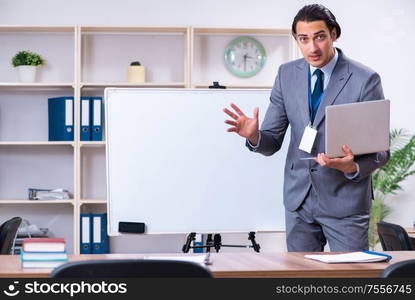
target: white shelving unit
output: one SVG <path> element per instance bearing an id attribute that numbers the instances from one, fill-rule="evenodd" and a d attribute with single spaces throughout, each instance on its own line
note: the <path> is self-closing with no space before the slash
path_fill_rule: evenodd
<path id="1" fill-rule="evenodd" d="M 2 221 L 14 216 L 21 216 L 40 227 L 49 228 L 51 236 L 60 236 L 65 238 L 70 252 L 74 252 L 77 236 L 75 229 L 76 209 L 76 201 L 74 191 L 76 141 L 70 142 L 48 142 L 48 115 L 47 98 L 67 95 L 77 97 L 76 84 L 77 84 L 76 71 L 77 26 L 0 26 L 0 43 L 2 47 L 0 54 L 0 159 L 2 166 L 0 173 L 0 193 L 1 217 Z M 17 73 L 11 65 L 11 57 L 21 50 L 29 50 L 39 53 L 46 61 L 46 65 L 39 69 L 36 83 L 19 83 Z M 51 188 L 60 187 L 68 189 L 73 197 L 69 200 L 55 201 L 34 201 L 28 200 L 27 189 L 32 187 L 39 188 Z"/>
<path id="2" fill-rule="evenodd" d="M 79 254 L 79 225 L 81 212 L 106 212 L 105 156 L 106 142 L 102 141 L 79 141 L 80 96 L 103 96 L 105 87 L 170 88 L 207 88 L 214 80 L 230 88 L 271 88 L 279 65 L 299 56 L 289 30 L 285 29 L 161 27 L 54 26 L 0 26 L 0 42 L 3 46 L 0 55 L 0 165 L 0 189 L 1 221 L 18 214 L 24 217 L 41 227 L 49 227 L 52 235 L 66 238 L 69 252 Z M 223 51 L 229 41 L 241 35 L 250 35 L 264 44 L 268 56 L 264 69 L 253 78 L 241 79 L 229 74 L 223 63 Z M 75 98 L 74 123 L 74 142 L 48 142 L 47 98 L 68 95 Z M 46 59 L 46 65 L 41 69 L 37 83 L 19 83 L 11 64 L 11 57 L 21 50 L 29 50 L 40 53 Z M 67 188 L 73 197 L 69 200 L 55 201 L 27 201 L 27 191 L 28 187 L 49 188 Z M 139 61 L 146 69 L 146 82 L 141 84 L 127 83 L 127 68 L 132 61 Z M 111 241 L 124 243 L 117 238 Z"/>

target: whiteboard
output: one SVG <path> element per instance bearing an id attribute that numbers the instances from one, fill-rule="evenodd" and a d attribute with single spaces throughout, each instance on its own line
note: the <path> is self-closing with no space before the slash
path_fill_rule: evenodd
<path id="1" fill-rule="evenodd" d="M 216 233 L 284 230 L 283 185 L 283 172 L 287 149 L 288 140 L 285 141 L 281 150 L 273 156 L 266 157 L 249 151 L 245 146 L 245 140 L 236 134 L 225 131 L 230 126 L 223 122 L 229 117 L 222 110 L 232 102 L 239 106 L 250 117 L 255 106 L 259 107 L 261 123 L 269 103 L 270 90 L 219 90 L 106 88 L 105 93 L 106 130 L 107 148 L 106 154 L 107 170 L 108 223 L 108 235 L 119 235 L 118 222 L 145 222 L 147 234 L 176 233 Z"/>

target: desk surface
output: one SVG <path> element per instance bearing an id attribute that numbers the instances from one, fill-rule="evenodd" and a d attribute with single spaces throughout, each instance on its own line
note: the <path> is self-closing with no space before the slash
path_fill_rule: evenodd
<path id="1" fill-rule="evenodd" d="M 391 251 L 393 252 L 386 252 L 394 257 L 390 262 L 374 263 L 330 264 L 326 264 L 321 262 L 305 259 L 304 255 L 310 253 L 256 253 L 252 252 L 246 253 L 211 253 L 212 263 L 209 267 L 215 277 L 286 277 L 284 278 L 296 277 L 379 277 L 384 268 L 393 263 L 410 259 L 415 259 L 415 251 Z M 0 255 L 0 277 L 48 277 L 51 271 L 50 269 L 21 269 L 19 256 L 4 255 Z M 100 255 L 70 255 L 68 260 L 75 261 L 98 259 L 138 259 L 143 258 L 146 254 L 104 254 Z M 176 253 L 177 254 L 148 254 L 152 256 L 163 256 L 185 255 Z"/>

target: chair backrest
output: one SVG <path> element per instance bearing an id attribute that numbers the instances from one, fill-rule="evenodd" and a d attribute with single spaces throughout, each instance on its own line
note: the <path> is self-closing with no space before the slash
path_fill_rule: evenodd
<path id="1" fill-rule="evenodd" d="M 183 261 L 163 260 L 137 259 L 128 259 L 124 260 L 96 260 L 69 262 L 54 269 L 50 275 L 53 278 L 103 278 L 107 277 L 118 278 L 132 278 L 145 277 L 149 278 L 160 277 L 182 277 L 198 277 L 211 278 L 212 275 L 208 269 L 196 263 Z"/>
<path id="2" fill-rule="evenodd" d="M 411 243 L 408 235 L 405 229 L 399 225 L 385 222 L 380 222 L 376 224 L 379 237 L 382 247 L 384 251 L 395 251 L 414 250 Z"/>
<path id="3" fill-rule="evenodd" d="M 19 217 L 15 217 L 3 223 L 0 228 L 0 254 L 10 254 L 16 237 L 17 231 L 23 219 Z"/>
<path id="4" fill-rule="evenodd" d="M 381 277 L 384 278 L 415 278 L 415 259 L 404 261 L 403 261 L 393 264 L 389 266 L 382 272 Z"/>

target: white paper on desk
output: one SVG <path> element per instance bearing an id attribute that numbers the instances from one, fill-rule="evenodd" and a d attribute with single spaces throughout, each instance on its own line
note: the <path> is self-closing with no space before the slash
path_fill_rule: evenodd
<path id="1" fill-rule="evenodd" d="M 193 255 L 191 256 L 150 256 L 144 257 L 144 259 L 161 260 L 168 260 L 185 261 L 197 263 L 203 266 L 211 263 L 206 255 Z"/>
<path id="2" fill-rule="evenodd" d="M 388 257 L 379 255 L 371 254 L 363 252 L 350 252 L 352 253 L 338 254 L 313 255 L 306 255 L 303 257 L 327 263 L 358 263 L 375 262 L 379 262 L 388 260 Z"/>

